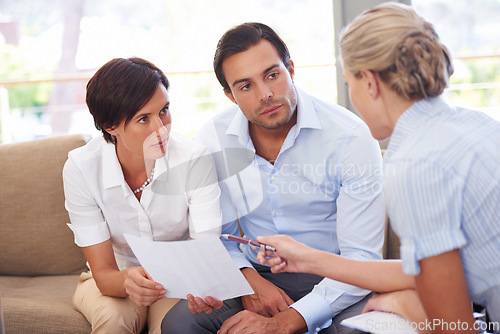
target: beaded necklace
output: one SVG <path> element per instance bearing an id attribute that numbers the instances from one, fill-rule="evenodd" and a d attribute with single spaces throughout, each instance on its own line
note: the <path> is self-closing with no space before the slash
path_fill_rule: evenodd
<path id="1" fill-rule="evenodd" d="M 152 181 L 154 173 L 154 169 L 153 167 L 151 174 L 143 184 L 142 186 L 134 190 L 133 191 L 134 194 L 138 193 L 143 191 L 146 186 Z"/>

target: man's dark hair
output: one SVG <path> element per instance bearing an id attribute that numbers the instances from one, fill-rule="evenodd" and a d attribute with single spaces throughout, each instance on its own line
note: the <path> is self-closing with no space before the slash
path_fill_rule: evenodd
<path id="1" fill-rule="evenodd" d="M 227 82 L 222 69 L 222 64 L 224 60 L 232 55 L 246 51 L 251 47 L 257 45 L 260 41 L 264 39 L 270 42 L 276 49 L 283 63 L 288 69 L 290 65 L 290 55 L 286 45 L 273 29 L 266 25 L 260 23 L 248 22 L 232 28 L 225 33 L 218 42 L 214 58 L 214 70 L 217 78 L 220 83 L 226 92 L 231 92 L 230 86 Z"/>
<path id="2" fill-rule="evenodd" d="M 86 102 L 90 112 L 94 119 L 94 123 L 97 129 L 101 131 L 105 140 L 110 143 L 116 144 L 116 139 L 104 129 L 118 126 L 124 119 L 126 124 L 143 107 L 148 103 L 156 91 L 161 82 L 167 90 L 169 87 L 169 81 L 163 72 L 153 64 L 148 61 L 141 58 L 116 58 L 103 65 L 94 75 L 87 84 Z"/>

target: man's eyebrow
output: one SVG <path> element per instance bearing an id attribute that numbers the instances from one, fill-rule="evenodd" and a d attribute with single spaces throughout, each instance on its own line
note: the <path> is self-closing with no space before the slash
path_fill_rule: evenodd
<path id="1" fill-rule="evenodd" d="M 248 78 L 242 78 L 244 79 L 239 79 L 235 81 L 232 83 L 232 87 L 236 86 L 237 84 L 247 81 L 251 80 Z"/>
<path id="2" fill-rule="evenodd" d="M 277 64 L 270 66 L 270 67 L 263 71 L 263 75 L 264 74 L 272 70 L 277 67 L 279 67 L 279 64 Z"/>
<path id="3" fill-rule="evenodd" d="M 248 81 L 251 79 L 249 78 L 242 78 L 237 80 L 232 83 L 232 87 L 236 86 L 238 84 L 243 82 Z M 272 70 L 277 67 L 279 67 L 279 64 L 274 64 L 263 71 L 263 75 L 264 74 Z"/>

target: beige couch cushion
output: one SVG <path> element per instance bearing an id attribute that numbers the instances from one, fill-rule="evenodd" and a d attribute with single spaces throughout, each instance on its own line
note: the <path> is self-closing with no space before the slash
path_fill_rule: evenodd
<path id="1" fill-rule="evenodd" d="M 2 305 L 4 312 L 5 327 L 6 333 L 59 333 L 63 334 L 70 333 L 91 333 L 91 326 L 82 314 L 74 309 L 72 305 L 72 297 L 78 281 L 79 275 L 60 276 L 20 277 L 5 276 L 0 278 L 0 292 Z"/>
<path id="2" fill-rule="evenodd" d="M 34 276 L 41 275 L 78 274 L 85 269 L 85 259 L 80 249 L 74 244 L 72 233 L 66 225 L 70 220 L 64 206 L 64 197 L 62 181 L 62 169 L 67 157 L 67 152 L 86 143 L 86 137 L 79 135 L 73 135 L 41 139 L 29 142 L 4 145 L 0 145 L 0 275 Z"/>

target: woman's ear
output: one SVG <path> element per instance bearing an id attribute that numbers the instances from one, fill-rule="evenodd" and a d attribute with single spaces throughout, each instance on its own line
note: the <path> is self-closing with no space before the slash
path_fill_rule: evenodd
<path id="1" fill-rule="evenodd" d="M 365 80 L 366 87 L 368 90 L 370 97 L 374 98 L 375 100 L 380 94 L 380 81 L 379 83 L 380 78 L 379 78 L 378 74 L 377 74 L 370 70 L 364 70 L 362 71 L 361 72 L 362 76 Z"/>
<path id="2" fill-rule="evenodd" d="M 105 128 L 103 129 L 111 135 L 116 136 L 116 127 L 110 127 L 109 128 Z"/>

